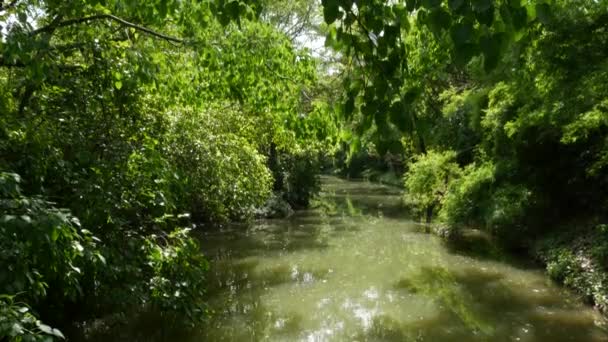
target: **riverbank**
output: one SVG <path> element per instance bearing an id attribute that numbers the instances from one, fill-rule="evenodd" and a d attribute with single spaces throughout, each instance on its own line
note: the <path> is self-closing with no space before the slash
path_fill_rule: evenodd
<path id="1" fill-rule="evenodd" d="M 583 301 L 593 306 L 606 317 L 608 317 L 608 224 L 601 224 L 598 219 L 585 222 L 569 222 L 561 225 L 530 242 L 524 250 L 528 253 L 528 257 L 545 269 L 548 276 L 558 284 L 572 290 L 577 294 L 581 296 Z M 425 230 L 444 239 L 455 243 L 467 250 L 473 250 L 478 254 L 497 257 L 501 254 L 498 244 L 488 233 L 474 229 L 467 229 L 456 232 L 442 224 L 430 224 Z"/>
<path id="2" fill-rule="evenodd" d="M 604 316 L 608 316 L 608 225 L 595 221 L 584 223 L 569 223 L 562 226 L 553 234 L 545 236 L 537 240 L 530 250 L 531 254 L 544 265 L 550 277 L 557 282 L 576 291 L 587 302 L 595 306 Z"/>

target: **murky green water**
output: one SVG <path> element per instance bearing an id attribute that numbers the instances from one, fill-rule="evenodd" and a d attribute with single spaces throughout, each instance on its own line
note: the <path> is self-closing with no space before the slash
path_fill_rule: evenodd
<path id="1" fill-rule="evenodd" d="M 323 204 L 315 209 L 299 213 L 290 219 L 265 221 L 250 228 L 234 227 L 206 234 L 202 238 L 203 248 L 212 261 L 210 306 L 214 313 L 213 318 L 192 336 L 192 341 L 608 341 L 605 323 L 599 315 L 568 292 L 552 284 L 541 271 L 465 253 L 446 246 L 439 238 L 419 232 L 417 225 L 399 215 L 399 193 L 394 189 L 364 182 L 348 182 L 329 177 L 324 179 Z"/>

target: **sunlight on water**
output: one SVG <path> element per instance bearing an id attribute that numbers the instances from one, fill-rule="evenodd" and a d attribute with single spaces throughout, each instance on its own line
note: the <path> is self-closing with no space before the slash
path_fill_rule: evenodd
<path id="1" fill-rule="evenodd" d="M 314 209 L 299 213 L 290 219 L 263 221 L 248 229 L 234 227 L 208 233 L 201 238 L 204 250 L 212 261 L 209 296 L 213 317 L 191 337 L 191 341 L 608 341 L 605 323 L 600 316 L 570 293 L 552 284 L 542 272 L 513 263 L 463 252 L 433 236 L 420 233 L 415 223 L 404 219 L 399 204 L 399 192 L 387 187 L 361 182 L 349 182 L 327 177 L 322 198 Z"/>

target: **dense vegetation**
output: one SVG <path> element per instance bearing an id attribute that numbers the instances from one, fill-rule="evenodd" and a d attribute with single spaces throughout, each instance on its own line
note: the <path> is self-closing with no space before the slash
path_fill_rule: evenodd
<path id="1" fill-rule="evenodd" d="M 485 229 L 511 248 L 533 250 L 547 265 L 551 276 L 582 291 L 587 298 L 606 309 L 606 234 L 605 227 L 608 195 L 608 51 L 602 48 L 608 41 L 608 3 L 601 1 L 501 1 L 479 0 L 380 2 L 353 2 L 344 0 L 325 0 L 324 15 L 328 23 L 336 23 L 329 30 L 328 43 L 346 55 L 349 73 L 346 79 L 342 115 L 355 133 L 350 138 L 351 148 L 371 150 L 378 156 L 399 155 L 406 161 L 404 179 L 405 201 L 414 213 L 447 229 L 447 233 L 455 236 L 463 226 Z"/>
<path id="2" fill-rule="evenodd" d="M 315 1 L 217 1 L 20 0 L 0 2 L 0 250 L 0 335 L 19 340 L 43 340 L 69 332 L 74 321 L 82 326 L 95 319 L 147 311 L 161 312 L 166 322 L 187 317 L 193 323 L 205 316 L 204 295 L 206 262 L 191 234 L 193 229 L 205 229 L 231 221 L 248 221 L 256 215 L 276 216 L 307 205 L 319 186 L 316 174 L 322 168 L 337 168 L 348 176 L 374 175 L 384 181 L 404 173 L 405 201 L 414 213 L 456 232 L 463 227 L 481 227 L 515 248 L 536 246 L 552 276 L 581 289 L 598 304 L 608 306 L 605 278 L 581 279 L 574 271 L 583 259 L 596 270 L 606 271 L 608 248 L 605 223 L 608 204 L 608 49 L 608 3 L 604 1 L 443 0 L 381 1 L 323 0 L 320 8 Z M 300 40 L 326 34 L 326 56 L 302 47 Z M 583 218 L 589 222 L 580 231 L 554 228 Z"/>
<path id="3" fill-rule="evenodd" d="M 186 1 L 135 2 L 111 1 L 31 1 L 0 2 L 3 37 L 0 47 L 0 195 L 2 212 L 0 218 L 0 336 L 9 336 L 17 340 L 43 340 L 69 331 L 72 322 L 84 323 L 94 319 L 148 311 L 161 312 L 167 322 L 177 315 L 195 322 L 206 315 L 203 297 L 207 264 L 190 233 L 192 228 L 203 229 L 230 221 L 250 220 L 271 197 L 285 205 L 304 207 L 319 186 L 315 171 L 327 142 L 314 128 L 331 118 L 329 104 L 318 93 L 317 64 L 308 53 L 295 47 L 285 34 L 263 20 L 262 4 L 221 3 Z"/>

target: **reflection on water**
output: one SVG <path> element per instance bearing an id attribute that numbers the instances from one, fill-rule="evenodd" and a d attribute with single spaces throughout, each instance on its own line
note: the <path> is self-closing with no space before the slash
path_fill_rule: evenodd
<path id="1" fill-rule="evenodd" d="M 203 249 L 212 261 L 208 297 L 212 318 L 186 338 L 192 341 L 607 341 L 608 337 L 604 321 L 592 310 L 566 291 L 551 284 L 541 272 L 514 264 L 470 255 L 445 246 L 439 238 L 419 233 L 415 224 L 402 217 L 397 189 L 361 182 L 349 182 L 327 177 L 321 199 L 314 209 L 298 213 L 290 219 L 263 221 L 249 228 L 235 227 L 207 233 L 201 237 Z"/>

